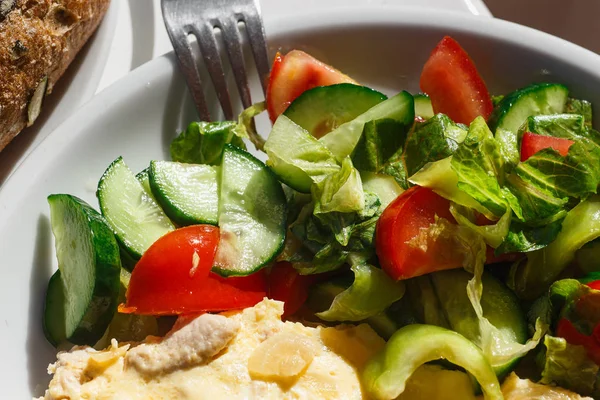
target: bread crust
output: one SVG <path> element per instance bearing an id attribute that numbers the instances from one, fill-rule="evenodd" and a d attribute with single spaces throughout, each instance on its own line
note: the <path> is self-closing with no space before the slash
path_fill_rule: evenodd
<path id="1" fill-rule="evenodd" d="M 50 93 L 58 80 L 97 27 L 108 8 L 110 0 L 15 0 L 11 8 L 2 18 L 0 14 L 0 151 L 29 123 L 28 107 L 36 88 L 47 78 L 46 94 Z"/>

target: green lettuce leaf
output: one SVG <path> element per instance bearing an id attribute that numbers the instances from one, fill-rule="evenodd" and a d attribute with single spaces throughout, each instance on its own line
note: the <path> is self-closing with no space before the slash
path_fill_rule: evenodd
<path id="1" fill-rule="evenodd" d="M 266 104 L 263 100 L 263 102 L 256 103 L 244 110 L 238 117 L 238 123 L 235 129 L 236 135 L 242 138 L 246 138 L 252 142 L 257 150 L 264 150 L 265 140 L 257 133 L 254 121 L 254 117 L 258 115 L 266 110 Z"/>
<path id="2" fill-rule="evenodd" d="M 571 147 L 567 156 L 563 157 L 555 150 L 550 148 L 542 150 L 532 156 L 524 162 L 519 163 L 515 169 L 516 175 L 526 182 L 556 199 L 579 198 L 596 193 L 600 177 L 600 154 L 591 154 L 582 141 L 576 141 Z"/>
<path id="3" fill-rule="evenodd" d="M 367 264 L 358 263 L 351 266 L 355 277 L 351 286 L 336 296 L 328 310 L 315 314 L 320 318 L 327 321 L 360 321 L 380 313 L 403 296 L 405 291 L 405 287 L 403 282 L 395 282 L 382 270 Z"/>
<path id="4" fill-rule="evenodd" d="M 438 114 L 427 121 L 416 125 L 414 129 L 408 136 L 406 140 L 403 158 L 408 177 L 413 175 L 429 162 L 437 161 L 452 155 L 457 149 L 459 144 L 465 139 L 467 132 L 462 126 L 455 123 L 448 117 L 443 114 Z"/>
<path id="5" fill-rule="evenodd" d="M 268 156 L 267 163 L 282 181 L 295 189 L 304 193 L 310 193 L 313 182 L 319 182 L 329 175 L 341 169 L 334 156 L 327 148 L 304 129 L 282 114 L 276 121 L 265 144 L 264 149 Z"/>
<path id="6" fill-rule="evenodd" d="M 452 157 L 451 165 L 458 177 L 458 188 L 472 197 L 490 211 L 497 217 L 504 215 L 508 208 L 507 202 L 501 189 L 501 185 L 504 178 L 504 160 L 501 155 L 499 146 L 488 127 L 483 117 L 478 117 L 471 124 L 467 135 Z"/>
<path id="7" fill-rule="evenodd" d="M 291 224 L 290 230 L 297 241 L 292 242 L 288 237 L 290 249 L 284 249 L 286 257 L 282 259 L 292 262 L 295 268 L 302 274 L 312 274 L 335 270 L 344 264 L 349 256 L 354 257 L 355 263 L 357 259 L 367 260 L 374 255 L 374 239 L 376 224 L 382 210 L 380 201 L 376 195 L 370 192 L 364 192 L 365 201 L 362 210 L 353 212 L 334 212 L 314 214 L 314 203 L 307 204 L 300 213 L 298 219 Z"/>
<path id="8" fill-rule="evenodd" d="M 600 196 L 591 196 L 568 212 L 562 224 L 562 229 L 554 241 L 545 248 L 528 253 L 527 259 L 519 262 L 512 266 L 508 283 L 522 299 L 533 299 L 539 297 L 556 279 L 574 258 L 575 252 L 586 243 L 600 237 Z"/>
<path id="9" fill-rule="evenodd" d="M 481 236 L 487 245 L 491 246 L 493 248 L 497 248 L 504 242 L 506 237 L 509 232 L 509 228 L 511 224 L 511 218 L 512 214 L 509 208 L 506 211 L 496 223 L 488 225 L 475 225 L 475 216 L 472 209 L 460 206 L 455 204 L 451 204 L 450 211 L 459 225 L 464 226 L 475 232 Z"/>
<path id="10" fill-rule="evenodd" d="M 518 221 L 512 221 L 509 230 L 502 243 L 496 249 L 495 254 L 500 255 L 505 253 L 518 252 L 524 253 L 534 251 L 545 247 L 555 240 L 562 228 L 562 219 L 560 219 L 539 227 L 530 227 L 523 224 Z"/>
<path id="11" fill-rule="evenodd" d="M 364 126 L 363 132 L 352 154 L 352 160 L 355 167 L 361 171 L 380 173 L 386 169 L 387 165 L 395 154 L 402 151 L 410 126 L 401 123 L 393 119 L 387 118 L 367 122 Z"/>
<path id="12" fill-rule="evenodd" d="M 223 149 L 225 144 L 229 143 L 245 149 L 244 143 L 234 132 L 237 125 L 234 121 L 225 121 L 223 122 L 193 122 L 171 142 L 170 148 L 171 158 L 176 162 L 203 164 L 220 165 Z"/>
<path id="13" fill-rule="evenodd" d="M 578 114 L 583 116 L 585 120 L 586 127 L 591 128 L 592 126 L 592 105 L 589 101 L 572 98 L 569 98 L 565 106 L 565 112 L 572 114 Z"/>
<path id="14" fill-rule="evenodd" d="M 315 205 L 314 210 L 314 214 L 321 214 L 335 212 L 349 213 L 360 211 L 364 208 L 365 202 L 365 198 L 360 175 L 357 169 L 353 167 L 351 159 L 348 156 L 342 163 L 340 170 L 327 176 L 312 187 L 313 200 Z"/>
<path id="15" fill-rule="evenodd" d="M 515 173 L 512 173 L 506 177 L 505 196 L 507 199 L 510 192 L 516 201 L 509 202 L 511 208 L 520 220 L 530 226 L 542 226 L 558 220 L 564 218 L 567 212 L 566 207 L 568 202 L 568 198 L 558 198 L 549 193 L 544 189 L 531 182 L 527 182 Z"/>
<path id="16" fill-rule="evenodd" d="M 416 173 L 409 178 L 409 182 L 416 185 L 429 188 L 441 196 L 463 207 L 474 209 L 490 218 L 495 218 L 493 214 L 473 198 L 463 191 L 458 188 L 458 176 L 451 165 L 452 157 L 448 157 L 441 160 L 428 163 Z"/>
<path id="17" fill-rule="evenodd" d="M 565 339 L 547 335 L 544 340 L 545 352 L 543 359 L 542 377 L 540 383 L 547 384 L 555 384 L 583 395 L 591 395 L 597 398 L 600 396 L 600 387 L 597 387 L 598 375 L 600 367 L 587 356 L 587 353 L 583 346 L 578 346 L 567 343 Z"/>

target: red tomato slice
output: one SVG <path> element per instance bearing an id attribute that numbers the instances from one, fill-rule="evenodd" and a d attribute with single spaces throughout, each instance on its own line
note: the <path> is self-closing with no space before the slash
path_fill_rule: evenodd
<path id="1" fill-rule="evenodd" d="M 313 281 L 313 276 L 307 275 L 300 275 L 293 267 L 291 263 L 287 262 L 278 262 L 272 269 L 269 276 L 269 296 L 270 298 L 284 302 L 284 317 L 296 313 L 306 301 L 308 297 L 309 287 Z"/>
<path id="2" fill-rule="evenodd" d="M 493 105 L 487 88 L 471 59 L 462 47 L 451 37 L 445 36 L 434 49 L 423 68 L 420 80 L 421 90 L 430 96 L 434 112 L 447 114 L 454 122 L 469 124 L 478 116 L 482 116 L 487 120 L 493 109 Z"/>
<path id="3" fill-rule="evenodd" d="M 356 83 L 354 80 L 329 65 L 325 64 L 306 53 L 298 50 L 293 50 L 283 56 L 279 53 L 275 56 L 270 75 L 267 90 L 266 99 L 267 109 L 272 122 L 302 93 L 307 90 L 319 86 L 326 86 L 341 83 Z"/>
<path id="4" fill-rule="evenodd" d="M 211 271 L 219 239 L 219 228 L 207 225 L 194 225 L 175 230 L 158 239 L 144 254 L 136 265 L 132 274 L 126 297 L 126 304 L 119 307 L 119 312 L 156 315 L 181 314 L 238 309 L 253 306 L 266 296 L 266 278 L 263 272 L 256 273 L 246 277 L 222 278 Z"/>
<path id="5" fill-rule="evenodd" d="M 595 326 L 592 335 L 588 336 L 583 334 L 577 330 L 573 323 L 565 318 L 561 318 L 558 323 L 556 330 L 556 335 L 565 339 L 570 344 L 584 346 L 588 355 L 596 364 L 600 365 L 600 344 L 597 339 L 600 338 L 600 324 Z"/>
<path id="6" fill-rule="evenodd" d="M 600 290 L 600 280 L 594 280 L 596 281 L 588 282 L 586 285 L 591 288 L 595 290 Z"/>
<path id="7" fill-rule="evenodd" d="M 455 221 L 449 210 L 450 202 L 427 188 L 415 186 L 404 192 L 388 205 L 379 219 L 376 230 L 376 251 L 382 268 L 395 280 L 406 279 L 440 270 L 461 267 L 464 258 L 452 249 L 449 242 L 443 241 L 429 240 L 421 245 L 411 245 L 410 241 L 419 235 L 422 229 L 426 229 L 435 222 L 435 216 L 442 217 L 453 223 Z"/>
<path id="8" fill-rule="evenodd" d="M 547 148 L 551 148 L 559 152 L 562 156 L 566 156 L 570 148 L 574 143 L 574 141 L 567 139 L 535 134 L 530 132 L 524 132 L 521 145 L 521 162 L 525 161 L 538 152 Z"/>

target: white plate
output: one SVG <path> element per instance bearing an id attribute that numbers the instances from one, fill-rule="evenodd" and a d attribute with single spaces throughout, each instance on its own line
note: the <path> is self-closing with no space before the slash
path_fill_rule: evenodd
<path id="1" fill-rule="evenodd" d="M 94 193 L 98 178 L 113 159 L 122 154 L 133 170 L 140 170 L 148 165 L 149 160 L 168 158 L 168 144 L 178 130 L 192 118 L 185 88 L 172 57 L 167 55 L 140 68 L 90 101 L 46 139 L 27 159 L 0 190 L 0 263 L 2 274 L 0 285 L 0 333 L 3 361 L 0 373 L 3 398 L 20 399 L 39 393 L 48 380 L 44 368 L 54 357 L 54 349 L 43 339 L 41 315 L 46 285 L 56 265 L 45 197 L 51 193 L 72 193 L 96 205 Z M 478 18 L 456 13 L 410 10 L 383 11 L 365 8 L 268 20 L 266 26 L 272 49 L 298 47 L 307 48 L 362 82 L 390 93 L 403 89 L 416 91 L 420 70 L 432 47 L 446 34 L 454 35 L 469 52 L 487 81 L 492 93 L 502 93 L 535 81 L 548 80 L 563 82 L 572 89 L 573 94 L 600 104 L 600 57 L 581 48 L 545 34 L 502 21 Z"/>
<path id="2" fill-rule="evenodd" d="M 58 126 L 74 113 L 73 112 L 93 97 L 103 74 L 104 67 L 110 50 L 117 22 L 117 2 L 113 2 L 97 30 L 79 53 L 68 69 L 55 86 L 52 94 L 46 98 L 40 115 L 34 126 L 26 129 L 9 144 L 0 154 L 0 187 L 4 181 L 36 146 Z"/>

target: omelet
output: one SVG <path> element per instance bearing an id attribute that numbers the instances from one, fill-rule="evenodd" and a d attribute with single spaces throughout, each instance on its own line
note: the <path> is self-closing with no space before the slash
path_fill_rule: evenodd
<path id="1" fill-rule="evenodd" d="M 281 320 L 283 302 L 265 299 L 257 305 L 242 311 L 219 314 L 205 314 L 193 319 L 183 326 L 176 326 L 165 338 L 149 337 L 142 343 L 118 343 L 115 339 L 107 350 L 97 351 L 88 347 L 76 347 L 69 352 L 58 353 L 57 363 L 49 365 L 48 372 L 55 375 L 42 399 L 145 399 L 334 399 L 367 399 L 359 379 L 363 367 L 370 358 L 384 347 L 385 343 L 368 325 L 345 325 L 334 327 L 310 327 L 297 323 Z"/>

